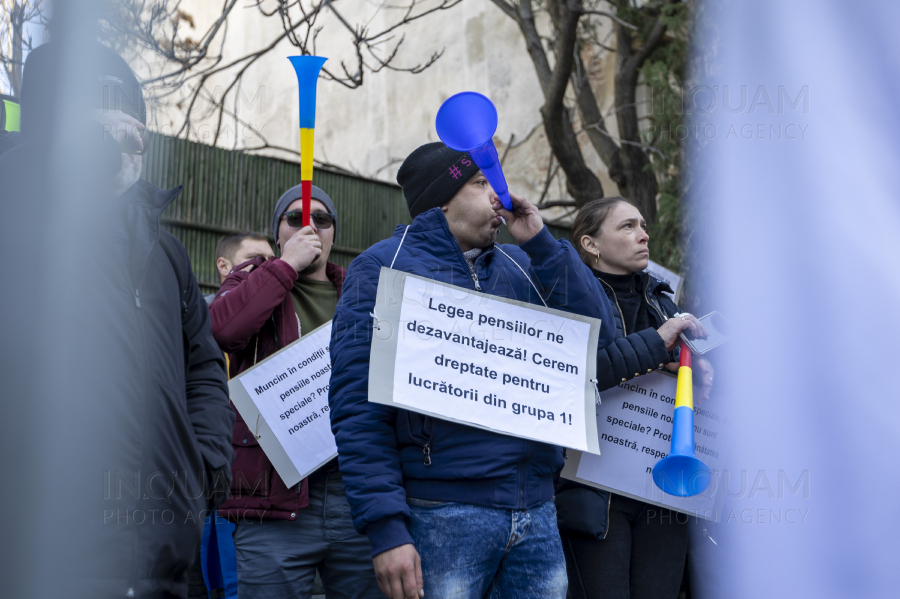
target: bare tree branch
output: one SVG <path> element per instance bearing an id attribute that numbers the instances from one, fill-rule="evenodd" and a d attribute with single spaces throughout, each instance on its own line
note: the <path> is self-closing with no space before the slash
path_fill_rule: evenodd
<path id="1" fill-rule="evenodd" d="M 559 226 L 570 226 L 572 216 L 577 213 L 578 209 L 577 207 L 572 207 L 562 216 L 556 219 L 552 220 L 546 220 L 544 221 L 546 224 Z"/>
<path id="2" fill-rule="evenodd" d="M 639 75 L 647 62 L 666 41 L 669 25 L 683 22 L 690 0 L 519 0 L 492 0 L 506 15 L 514 20 L 522 33 L 545 99 L 541 112 L 544 129 L 558 166 L 565 173 L 567 190 L 579 206 L 604 193 L 599 178 L 587 165 L 579 144 L 578 134 L 584 133 L 622 194 L 635 203 L 650 224 L 655 220 L 659 182 L 649 155 L 660 156 L 659 167 L 673 162 L 667 152 L 642 139 L 638 109 L 641 104 L 635 99 Z M 606 51 L 615 54 L 615 74 L 606 75 L 607 84 L 613 82 L 613 102 L 608 115 L 603 114 L 602 99 L 597 99 L 591 85 L 601 71 Z M 550 30 L 536 27 L 538 11 L 549 16 Z M 617 136 L 610 133 L 607 118 L 615 118 Z M 675 40 L 683 49 L 684 32 Z M 591 17 L 604 17 L 608 23 Z M 575 107 L 581 120 L 576 120 Z M 607 43 L 612 36 L 616 43 Z"/>
<path id="3" fill-rule="evenodd" d="M 552 150 L 566 175 L 567 189 L 580 205 L 604 196 L 602 185 L 599 179 L 586 164 L 572 126 L 573 115 L 563 102 L 569 82 L 575 55 L 575 49 L 578 39 L 577 33 L 582 0 L 548 0 L 548 8 L 556 35 L 556 61 L 550 79 L 544 87 L 545 104 L 541 108 L 543 124 Z M 522 5 L 529 0 L 521 0 Z"/>
<path id="4" fill-rule="evenodd" d="M 657 18 L 647 39 L 644 43 L 637 51 L 621 64 L 619 71 L 623 78 L 632 78 L 637 81 L 638 71 L 648 57 L 659 44 L 665 34 L 667 27 L 662 18 Z M 621 40 L 628 40 L 630 46 L 631 38 L 622 28 L 619 28 Z"/>
<path id="5" fill-rule="evenodd" d="M 519 17 L 518 12 L 514 6 L 508 2 L 504 0 L 491 0 L 497 7 L 511 18 L 518 21 Z"/>
<path id="6" fill-rule="evenodd" d="M 620 26 L 616 27 L 617 44 L 615 86 L 616 119 L 621 146 L 619 157 L 623 169 L 628 175 L 619 186 L 622 193 L 634 202 L 649 223 L 656 221 L 658 182 L 645 147 L 641 139 L 637 114 L 636 92 L 640 68 L 661 42 L 668 26 L 660 13 L 653 20 L 643 44 L 633 51 L 635 39 L 630 30 Z M 627 5 L 629 0 L 617 0 L 622 5 Z"/>
<path id="7" fill-rule="evenodd" d="M 534 20 L 531 0 L 519 0 L 515 14 L 511 15 L 518 24 L 525 38 L 527 50 L 536 69 L 539 82 L 546 98 L 552 75 L 552 70 Z M 509 5 L 502 0 L 491 0 L 505 12 L 504 7 Z"/>
<path id="8" fill-rule="evenodd" d="M 538 206 L 542 205 L 548 191 L 551 183 L 560 168 L 558 164 L 553 169 L 554 156 L 551 151 L 550 155 L 545 182 L 541 195 L 537 203 Z"/>
<path id="9" fill-rule="evenodd" d="M 102 38 L 119 51 L 143 60 L 148 73 L 143 82 L 151 101 L 175 106 L 183 118 L 175 135 L 189 137 L 196 137 L 195 121 L 213 118 L 212 144 L 220 143 L 227 122 L 233 121 L 238 126 L 239 95 L 244 77 L 265 57 L 286 41 L 305 55 L 315 54 L 316 38 L 323 29 L 323 15 L 329 13 L 336 20 L 327 24 L 349 32 L 350 58 L 323 68 L 320 77 L 352 89 L 363 86 L 366 74 L 389 70 L 417 74 L 430 67 L 443 55 L 443 48 L 433 52 L 425 60 L 411 64 L 401 64 L 400 50 L 405 40 L 402 28 L 429 15 L 455 7 L 463 0 L 408 0 L 401 5 L 376 4 L 376 11 L 363 22 L 356 22 L 337 0 L 250 0 L 249 6 L 265 19 L 277 19 L 281 31 L 250 52 L 226 58 L 229 20 L 238 6 L 237 0 L 222 0 L 219 14 L 204 30 L 195 32 L 196 23 L 192 15 L 183 10 L 179 0 L 104 0 L 106 8 L 101 25 Z M 290 149 L 273 147 L 259 132 L 245 124 L 263 143 L 251 150 L 274 149 L 290 153 Z M 393 18 L 383 19 L 386 24 L 376 29 L 369 26 L 382 10 L 391 10 Z"/>
<path id="10" fill-rule="evenodd" d="M 572 77 L 577 103 L 583 124 L 583 129 L 587 131 L 588 137 L 603 162 L 607 165 L 610 177 L 620 186 L 620 180 L 624 175 L 619 157 L 619 147 L 612 139 L 608 132 L 603 116 L 600 111 L 599 105 L 591 87 L 588 72 L 580 57 L 576 53 L 575 60 L 575 67 Z"/>
<path id="11" fill-rule="evenodd" d="M 635 30 L 639 29 L 636 26 L 626 22 L 615 15 L 606 11 L 592 10 L 582 10 L 580 14 L 587 15 L 597 15 L 606 17 L 612 20 L 622 26 Z"/>
<path id="12" fill-rule="evenodd" d="M 2 64 L 2 72 L 9 86 L 10 93 L 14 96 L 18 96 L 21 87 L 25 53 L 33 50 L 33 41 L 30 36 L 25 36 L 25 25 L 32 23 L 46 24 L 44 13 L 46 4 L 45 0 L 0 0 L 0 64 Z"/>
<path id="13" fill-rule="evenodd" d="M 511 147 L 512 149 L 515 138 L 515 133 L 512 133 L 504 151 L 502 156 L 500 158 L 500 163 L 501 167 L 502 167 Z"/>
<path id="14" fill-rule="evenodd" d="M 578 21 L 580 16 L 580 2 L 576 0 L 552 0 L 548 3 L 551 8 L 556 32 L 556 42 L 558 46 L 557 58 L 545 96 L 546 102 L 544 110 L 555 110 L 561 106 L 567 89 L 575 54 L 574 50 L 577 40 Z"/>
<path id="15" fill-rule="evenodd" d="M 547 209 L 557 207 L 577 207 L 577 203 L 573 200 L 549 200 L 535 206 L 540 210 Z"/>

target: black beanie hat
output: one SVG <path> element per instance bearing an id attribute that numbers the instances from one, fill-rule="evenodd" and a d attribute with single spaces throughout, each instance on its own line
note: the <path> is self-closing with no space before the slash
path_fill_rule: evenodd
<path id="1" fill-rule="evenodd" d="M 431 208 L 445 205 L 479 169 L 467 152 L 460 152 L 453 150 L 440 142 L 432 142 L 419 147 L 406 158 L 398 171 L 397 181 L 401 185 L 412 219 Z"/>
<path id="2" fill-rule="evenodd" d="M 146 106 L 139 81 L 127 63 L 114 51 L 98 42 L 93 42 L 87 55 L 79 59 L 87 62 L 92 90 L 92 107 L 105 110 L 120 110 L 138 119 L 141 123 L 146 124 Z M 21 110 L 21 130 L 23 134 L 31 134 L 42 131 L 53 120 L 47 118 L 54 108 L 53 94 L 58 87 L 53 83 L 61 64 L 58 49 L 52 42 L 34 49 L 28 56 L 25 62 L 20 94 Z"/>

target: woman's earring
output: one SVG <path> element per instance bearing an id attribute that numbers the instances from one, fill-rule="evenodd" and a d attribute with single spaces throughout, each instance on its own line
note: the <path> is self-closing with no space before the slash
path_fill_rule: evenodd
<path id="1" fill-rule="evenodd" d="M 598 251 L 596 259 L 597 266 L 599 267 L 600 259 L 600 252 Z"/>

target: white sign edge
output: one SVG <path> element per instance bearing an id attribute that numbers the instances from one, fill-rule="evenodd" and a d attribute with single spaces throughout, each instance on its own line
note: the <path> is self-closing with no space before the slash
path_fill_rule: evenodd
<path id="1" fill-rule="evenodd" d="M 632 499 L 681 513 L 693 517 L 715 522 L 715 518 L 710 519 L 700 515 L 698 512 L 663 503 L 659 501 L 636 495 L 631 494 L 584 479 L 577 477 L 576 473 L 583 453 L 579 450 L 569 449 L 566 454 L 566 458 L 564 466 L 560 474 L 560 478 L 580 483 L 587 486 Z M 713 510 L 720 502 L 719 494 L 717 492 Z M 654 482 L 654 487 L 662 493 L 656 486 Z"/>
<path id="2" fill-rule="evenodd" d="M 262 416 L 240 379 L 279 354 L 287 351 L 295 345 L 327 326 L 332 325 L 330 320 L 300 338 L 259 362 L 228 381 L 230 398 L 250 430 L 251 434 L 258 435 L 258 443 L 287 487 L 291 488 L 337 455 L 337 452 L 306 473 L 300 473 L 266 421 Z M 258 421 L 259 426 L 254 434 L 254 429 Z"/>
<path id="3" fill-rule="evenodd" d="M 594 488 L 674 511 L 692 516 L 699 517 L 696 512 L 680 508 L 644 497 L 631 494 L 584 479 L 577 477 L 577 473 L 583 451 L 571 449 L 566 452 L 566 459 L 559 477 L 569 480 Z M 657 373 L 677 380 L 677 374 L 657 369 Z M 720 507 L 722 501 L 720 493 L 716 493 L 714 501 L 714 510 Z M 714 522 L 714 519 L 703 518 Z M 663 493 L 662 489 L 655 488 Z"/>
<path id="4" fill-rule="evenodd" d="M 595 351 L 586 353 L 586 382 L 584 395 L 585 408 L 586 443 L 590 453 L 600 454 L 599 441 L 595 413 L 595 386 L 590 381 L 596 378 L 596 356 L 601 320 L 564 311 L 483 293 L 382 266 L 379 275 L 374 312 L 375 319 L 370 350 L 368 401 L 403 409 L 495 433 L 547 444 L 545 440 L 527 436 L 512 435 L 508 432 L 411 407 L 393 402 L 393 383 L 398 336 L 390 332 L 383 339 L 379 325 L 388 322 L 399 322 L 402 303 L 395 298 L 402 298 L 406 279 L 411 277 L 478 297 L 482 297 L 586 323 L 590 326 L 588 344 Z M 372 376 L 372 371 L 382 373 L 377 377 Z"/>

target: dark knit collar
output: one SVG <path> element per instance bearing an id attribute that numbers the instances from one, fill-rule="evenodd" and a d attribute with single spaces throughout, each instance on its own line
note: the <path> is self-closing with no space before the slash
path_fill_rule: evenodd
<path id="1" fill-rule="evenodd" d="M 591 268 L 593 274 L 607 284 L 618 294 L 637 292 L 642 291 L 646 274 L 642 272 L 632 273 L 621 275 L 607 273 Z"/>

